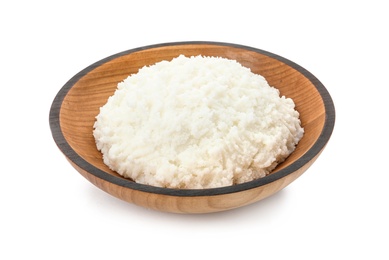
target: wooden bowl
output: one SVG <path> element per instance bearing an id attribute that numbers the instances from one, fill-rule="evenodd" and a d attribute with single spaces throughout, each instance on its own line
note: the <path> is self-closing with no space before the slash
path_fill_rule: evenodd
<path id="1" fill-rule="evenodd" d="M 156 210 L 179 213 L 204 213 L 228 210 L 256 202 L 281 190 L 305 172 L 319 156 L 331 136 L 335 121 L 335 110 L 331 97 L 323 85 L 309 72 L 300 66 L 280 56 L 261 50 L 250 47 L 227 43 L 205 42 L 180 42 L 155 45 L 128 50 L 103 59 L 89 66 L 77 74 L 64 85 L 53 101 L 49 119 L 53 138 L 59 148 L 74 168 L 89 181 L 101 189 L 114 196 L 131 203 Z M 97 150 L 92 132 L 95 119 L 100 107 L 106 103 L 109 96 L 113 95 L 118 83 L 145 65 L 150 65 L 163 60 L 169 60 L 181 54 L 188 56 L 198 55 L 223 57 L 236 60 L 256 73 L 263 75 L 271 85 L 279 89 L 281 94 L 293 99 L 300 114 L 300 119 L 305 130 L 305 134 L 292 154 L 270 174 L 266 177 L 245 183 L 227 187 L 207 189 L 170 189 L 138 184 L 129 179 L 124 178 L 109 169 L 103 162 L 101 153 Z"/>

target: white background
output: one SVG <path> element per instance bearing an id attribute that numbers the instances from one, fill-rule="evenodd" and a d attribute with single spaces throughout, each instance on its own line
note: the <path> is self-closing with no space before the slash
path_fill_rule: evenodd
<path id="1" fill-rule="evenodd" d="M 218 1 L 89 1 L 3 1 L 0 5 L 0 92 L 1 181 L 0 194 L 0 259 L 125 259 L 136 258 L 192 259 L 315 259 L 388 259 L 389 225 L 388 201 L 389 197 L 388 142 L 388 78 L 389 72 L 388 9 L 384 1 Z M 193 40 L 226 42 L 246 45 L 272 52 L 295 62 L 310 71 L 326 86 L 334 101 L 336 109 L 336 125 L 330 141 L 321 156 L 306 173 L 282 191 L 267 199 L 246 207 L 221 213 L 201 215 L 181 215 L 152 211 L 116 199 L 96 188 L 71 167 L 53 141 L 49 126 L 49 110 L 54 97 L 67 80 L 90 64 L 118 52 L 146 45 L 168 42 Z"/>

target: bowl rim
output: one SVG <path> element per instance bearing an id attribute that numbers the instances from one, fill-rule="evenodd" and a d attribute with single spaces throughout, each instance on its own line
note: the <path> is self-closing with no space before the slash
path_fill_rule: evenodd
<path id="1" fill-rule="evenodd" d="M 197 196 L 210 196 L 227 194 L 244 191 L 262 186 L 283 178 L 292 173 L 298 170 L 318 155 L 328 142 L 333 132 L 335 121 L 335 109 L 333 101 L 329 93 L 322 83 L 311 73 L 299 65 L 285 58 L 273 53 L 253 47 L 232 43 L 209 41 L 184 41 L 180 42 L 170 42 L 150 45 L 134 48 L 117 53 L 102 59 L 88 66 L 76 74 L 69 80 L 64 85 L 59 91 L 52 102 L 49 115 L 49 123 L 53 138 L 58 147 L 66 158 L 85 171 L 97 177 L 113 184 L 134 190 L 163 195 L 190 197 Z M 109 61 L 128 54 L 154 48 L 173 46 L 178 45 L 213 45 L 230 47 L 243 49 L 259 53 L 275 59 L 286 64 L 298 71 L 311 81 L 321 96 L 324 104 L 325 112 L 325 120 L 323 128 L 317 140 L 309 150 L 293 163 L 286 167 L 276 172 L 264 177 L 244 183 L 235 185 L 215 188 L 199 189 L 178 189 L 158 187 L 137 183 L 131 180 L 112 175 L 96 167 L 89 163 L 76 153 L 67 142 L 62 132 L 60 122 L 60 112 L 63 100 L 69 91 L 75 84 L 81 78 L 91 71 Z"/>

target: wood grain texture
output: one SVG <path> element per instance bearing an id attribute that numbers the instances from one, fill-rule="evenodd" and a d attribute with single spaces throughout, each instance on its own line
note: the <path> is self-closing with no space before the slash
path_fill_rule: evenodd
<path id="1" fill-rule="evenodd" d="M 130 50 L 112 56 L 93 64 L 73 77 L 60 91 L 54 100 L 50 113 L 50 124 L 53 136 L 58 146 L 76 170 L 97 187 L 120 199 L 145 207 L 157 210 L 179 213 L 206 213 L 232 209 L 256 202 L 273 194 L 285 187 L 301 175 L 316 159 L 324 148 L 330 137 L 333 130 L 335 119 L 335 109 L 331 98 L 324 86 L 310 73 L 298 65 L 286 59 L 267 52 L 249 47 L 231 44 L 207 42 L 185 42 L 156 45 Z M 96 148 L 92 133 L 96 115 L 99 113 L 99 108 L 105 104 L 109 96 L 113 95 L 118 83 L 145 65 L 150 65 L 163 60 L 169 60 L 181 54 L 188 56 L 198 55 L 223 57 L 236 60 L 256 73 L 263 75 L 271 85 L 279 89 L 281 94 L 293 99 L 300 114 L 300 118 L 305 132 L 295 151 L 267 177 L 247 183 L 215 189 L 195 190 L 182 190 L 166 189 L 138 184 L 128 179 L 123 178 L 111 170 L 103 163 L 101 154 Z"/>

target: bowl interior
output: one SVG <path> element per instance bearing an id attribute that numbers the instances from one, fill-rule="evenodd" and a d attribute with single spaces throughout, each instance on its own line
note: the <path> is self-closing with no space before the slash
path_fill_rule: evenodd
<path id="1" fill-rule="evenodd" d="M 293 153 L 271 173 L 274 173 L 286 167 L 304 155 L 318 139 L 323 129 L 325 121 L 325 107 L 322 97 L 313 83 L 300 71 L 291 66 L 286 61 L 278 59 L 273 55 L 248 48 L 241 48 L 236 46 L 205 44 L 188 44 L 166 45 L 126 52 L 110 57 L 95 64 L 87 70 L 86 74 L 75 76 L 73 85 L 64 97 L 60 110 L 60 126 L 64 137 L 73 150 L 86 161 L 96 167 L 112 175 L 122 178 L 116 173 L 110 170 L 103 162 L 101 153 L 97 150 L 92 132 L 96 116 L 99 112 L 99 108 L 107 102 L 108 97 L 114 94 L 118 83 L 126 78 L 131 74 L 137 73 L 138 69 L 146 65 L 151 65 L 162 60 L 170 60 L 182 54 L 187 56 L 198 55 L 223 57 L 236 60 L 256 73 L 260 74 L 266 78 L 270 85 L 280 89 L 280 94 L 293 99 L 300 114 L 300 118 L 305 131 L 304 135 Z"/>

